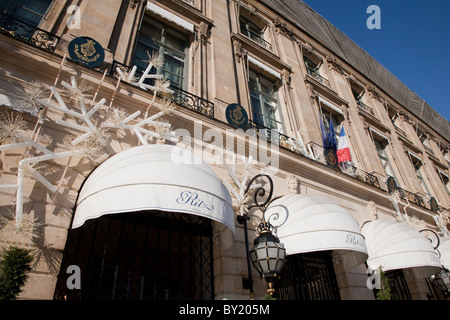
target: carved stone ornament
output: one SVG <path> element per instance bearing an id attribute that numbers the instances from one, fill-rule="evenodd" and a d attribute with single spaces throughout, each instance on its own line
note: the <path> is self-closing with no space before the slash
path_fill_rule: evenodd
<path id="1" fill-rule="evenodd" d="M 300 194 L 301 192 L 301 184 L 300 180 L 297 176 L 293 175 L 290 175 L 287 181 L 289 194 Z"/>
<path id="2" fill-rule="evenodd" d="M 130 0 L 129 3 L 129 7 L 133 9 L 135 9 L 140 0 Z"/>
<path id="3" fill-rule="evenodd" d="M 329 54 L 327 54 L 326 59 L 326 60 L 330 66 L 340 73 L 343 74 L 344 74 L 343 68 L 342 65 L 339 60 L 333 57 Z"/>
<path id="4" fill-rule="evenodd" d="M 381 102 L 382 102 L 382 99 L 379 93 L 374 86 L 368 85 L 366 89 L 372 96 L 372 97 Z"/>
<path id="5" fill-rule="evenodd" d="M 199 40 L 200 38 L 203 45 L 204 43 L 204 46 L 207 42 L 208 34 L 208 28 L 209 28 L 208 24 L 202 21 L 200 24 L 199 31 L 198 29 Z"/>
<path id="6" fill-rule="evenodd" d="M 373 201 L 369 201 L 368 205 L 367 203 L 368 213 L 369 211 L 370 216 L 373 220 L 377 220 L 379 218 L 375 202 Z"/>
<path id="7" fill-rule="evenodd" d="M 238 63 L 240 63 L 242 58 L 243 58 L 244 53 L 243 51 L 241 42 L 237 40 L 233 40 L 234 54 L 235 52 L 236 59 Z"/>
<path id="8" fill-rule="evenodd" d="M 282 21 L 278 18 L 276 18 L 275 21 L 275 31 L 278 33 L 282 32 L 280 33 L 290 36 L 294 35 L 293 34 L 293 29 L 288 26 L 288 24 Z"/>
<path id="9" fill-rule="evenodd" d="M 289 89 L 290 87 L 291 89 L 291 72 L 288 70 L 287 69 L 283 69 L 281 74 L 283 83 L 285 83 Z"/>

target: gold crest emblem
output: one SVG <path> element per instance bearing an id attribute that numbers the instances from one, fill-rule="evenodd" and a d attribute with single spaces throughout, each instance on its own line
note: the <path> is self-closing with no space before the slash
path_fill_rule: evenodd
<path id="1" fill-rule="evenodd" d="M 77 44 L 76 43 L 74 52 L 78 58 L 87 63 L 90 63 L 96 61 L 100 56 L 100 55 L 95 48 L 93 40 L 87 38 L 87 42 L 81 45 L 81 46 Z"/>

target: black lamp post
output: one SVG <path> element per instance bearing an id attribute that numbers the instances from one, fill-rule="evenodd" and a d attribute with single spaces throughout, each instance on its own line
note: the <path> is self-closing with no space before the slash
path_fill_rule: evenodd
<path id="1" fill-rule="evenodd" d="M 254 208 L 259 208 L 262 212 L 262 220 L 259 225 L 259 235 L 254 241 L 254 246 L 249 252 L 248 247 L 247 222 L 249 219 L 248 214 L 238 216 L 238 222 L 244 225 L 247 259 L 247 263 L 249 278 L 250 294 L 253 299 L 253 287 L 250 260 L 262 278 L 267 282 L 268 286 L 267 292 L 271 295 L 274 293 L 273 283 L 279 274 L 284 264 L 285 256 L 285 248 L 281 245 L 279 240 L 272 232 L 272 226 L 265 220 L 265 212 L 273 194 L 273 182 L 269 175 L 259 174 L 250 180 L 246 188 L 245 194 L 247 194 L 252 184 L 259 178 L 264 178 L 268 180 L 269 184 L 269 195 L 265 197 L 266 191 L 263 187 L 258 187 L 255 191 L 253 199 L 253 204 L 247 208 L 247 212 Z M 262 203 L 258 201 L 258 197 L 265 199 Z"/>

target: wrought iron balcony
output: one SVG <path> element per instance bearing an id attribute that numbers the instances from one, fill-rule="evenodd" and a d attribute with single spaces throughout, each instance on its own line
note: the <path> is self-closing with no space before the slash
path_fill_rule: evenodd
<path id="1" fill-rule="evenodd" d="M 301 153 L 294 150 L 288 142 L 290 137 L 279 132 L 275 130 L 264 126 L 249 119 L 250 128 L 255 129 L 256 135 L 258 137 L 267 139 L 268 142 L 278 145 L 283 148 L 295 153 L 301 155 Z M 344 173 L 358 180 L 375 187 L 381 189 L 381 186 L 379 180 L 376 176 L 372 174 L 359 169 L 354 166 L 349 166 L 349 170 Z M 315 160 L 316 161 L 320 163 L 319 161 Z"/>
<path id="2" fill-rule="evenodd" d="M 54 50 L 60 39 L 60 37 L 36 27 L 12 16 L 0 12 L 0 31 L 7 34 L 40 48 L 51 51 L 55 51 Z"/>
<path id="3" fill-rule="evenodd" d="M 214 118 L 214 103 L 175 86 L 171 86 L 170 89 L 174 91 L 172 99 L 173 102 L 183 107 L 187 108 L 211 118 Z M 130 67 L 114 60 L 110 72 L 111 75 L 116 75 L 116 68 L 119 67 L 122 69 L 122 72 L 127 73 L 131 71 Z M 142 70 L 137 69 L 135 75 L 138 79 L 142 74 Z M 150 78 L 148 81 L 152 81 Z"/>
<path id="4" fill-rule="evenodd" d="M 357 106 L 361 109 L 374 116 L 375 115 L 373 109 L 365 104 L 360 100 L 356 100 Z"/>
<path id="5" fill-rule="evenodd" d="M 407 200 L 412 203 L 422 207 L 425 208 L 426 208 L 425 204 L 422 198 L 422 197 L 417 194 L 411 192 L 407 190 L 397 187 L 397 189 L 401 198 Z"/>
<path id="6" fill-rule="evenodd" d="M 273 129 L 267 127 L 251 120 L 249 120 L 250 128 L 251 129 L 255 129 L 255 132 L 258 138 L 262 138 L 267 140 L 267 142 L 278 145 L 285 148 L 290 150 L 290 147 L 288 143 L 289 137 Z"/>
<path id="7" fill-rule="evenodd" d="M 250 30 L 243 28 L 241 28 L 241 33 L 253 41 L 257 43 L 261 46 L 270 51 L 273 52 L 273 49 L 271 44 L 265 40 L 264 40 L 262 36 Z"/>
<path id="8" fill-rule="evenodd" d="M 329 88 L 331 87 L 330 84 L 329 80 L 328 80 L 322 76 L 316 71 L 308 67 L 306 67 L 308 75 L 322 84 L 328 87 Z"/>
<path id="9" fill-rule="evenodd" d="M 370 173 L 364 171 L 354 166 L 351 166 L 352 173 L 351 175 L 355 178 L 365 183 L 376 187 L 380 189 L 381 189 L 381 186 L 377 177 L 374 175 Z"/>
<path id="10" fill-rule="evenodd" d="M 193 110 L 210 118 L 214 118 L 214 103 L 193 94 L 176 87 L 171 86 L 171 88 L 174 92 L 173 99 L 174 102 L 186 108 Z"/>

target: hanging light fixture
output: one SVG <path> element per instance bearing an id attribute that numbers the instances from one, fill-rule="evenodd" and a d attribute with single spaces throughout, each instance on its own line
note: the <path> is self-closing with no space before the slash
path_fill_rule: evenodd
<path id="1" fill-rule="evenodd" d="M 262 278 L 267 282 L 268 286 L 267 293 L 272 296 L 275 290 L 273 286 L 275 280 L 280 273 L 285 261 L 285 248 L 280 244 L 280 240 L 274 235 L 272 233 L 272 226 L 267 222 L 263 219 L 259 226 L 259 236 L 254 241 L 254 247 L 250 250 L 249 255 L 251 261 L 253 265 L 259 273 Z"/>
<path id="2" fill-rule="evenodd" d="M 450 272 L 447 268 L 443 267 L 441 271 L 436 275 L 434 277 L 433 282 L 443 291 L 445 295 L 449 295 L 450 291 Z"/>
<path id="3" fill-rule="evenodd" d="M 247 214 L 243 216 L 238 216 L 238 222 L 244 225 L 245 236 L 247 255 L 247 262 L 250 281 L 250 294 L 253 299 L 253 290 L 252 286 L 250 261 L 268 285 L 267 293 L 272 296 L 275 291 L 274 286 L 274 282 L 279 275 L 285 260 L 285 249 L 278 238 L 272 232 L 273 228 L 271 224 L 265 220 L 265 213 L 267 206 L 271 200 L 273 192 L 273 182 L 269 175 L 259 174 L 250 180 L 247 186 L 245 194 L 247 194 L 252 184 L 259 178 L 264 178 L 268 180 L 269 184 L 269 192 L 266 198 L 266 191 L 263 187 L 259 187 L 255 190 L 254 195 L 253 204 L 247 208 L 247 212 L 254 208 L 259 208 L 262 212 L 262 220 L 259 225 L 259 236 L 255 239 L 253 248 L 249 251 L 248 250 L 247 222 L 249 218 Z M 257 200 L 263 198 L 263 203 Z"/>

